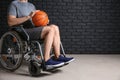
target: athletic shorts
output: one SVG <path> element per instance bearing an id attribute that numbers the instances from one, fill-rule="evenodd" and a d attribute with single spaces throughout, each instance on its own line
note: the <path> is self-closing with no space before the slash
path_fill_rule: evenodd
<path id="1" fill-rule="evenodd" d="M 34 27 L 36 28 L 31 28 L 25 29 L 28 34 L 30 38 L 30 40 L 43 40 L 41 39 L 41 35 L 43 28 L 44 27 Z"/>

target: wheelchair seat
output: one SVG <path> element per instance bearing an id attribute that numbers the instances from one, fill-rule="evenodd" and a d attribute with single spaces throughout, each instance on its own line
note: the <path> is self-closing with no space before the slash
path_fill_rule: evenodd
<path id="1" fill-rule="evenodd" d="M 21 35 L 19 36 L 23 39 L 21 40 L 28 41 L 40 41 L 38 42 L 43 43 L 45 41 L 42 39 L 38 40 L 30 38 L 24 27 L 26 25 L 19 25 L 19 26 L 11 28 L 10 29 L 11 31 L 15 31 L 19 34 L 17 35 Z"/>
<path id="2" fill-rule="evenodd" d="M 17 27 L 10 28 L 11 31 L 15 31 L 20 35 L 23 40 L 25 40 L 29 41 L 30 40 L 29 36 L 23 27 L 23 25 L 21 25 Z"/>
<path id="3" fill-rule="evenodd" d="M 30 39 L 29 35 L 28 34 L 25 30 L 25 28 L 33 28 L 34 26 L 30 20 L 28 20 L 23 23 L 19 25 L 14 26 L 11 28 L 9 29 L 17 32 L 18 32 L 18 34 L 23 38 L 21 39 L 25 40 L 29 41 Z"/>

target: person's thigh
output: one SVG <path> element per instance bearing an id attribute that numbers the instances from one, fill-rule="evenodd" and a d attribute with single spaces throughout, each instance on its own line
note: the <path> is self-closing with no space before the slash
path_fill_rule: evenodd
<path id="1" fill-rule="evenodd" d="M 41 32 L 42 34 L 43 27 L 37 27 L 33 28 L 25 29 L 28 34 L 30 38 L 30 40 L 37 40 L 42 39 L 41 36 Z"/>

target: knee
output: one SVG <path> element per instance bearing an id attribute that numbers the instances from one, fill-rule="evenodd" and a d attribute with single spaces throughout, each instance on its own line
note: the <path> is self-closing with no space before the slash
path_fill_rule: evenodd
<path id="1" fill-rule="evenodd" d="M 54 28 L 55 31 L 59 31 L 59 27 L 57 25 L 51 24 L 53 25 L 49 25 L 53 28 Z"/>
<path id="2" fill-rule="evenodd" d="M 54 36 L 55 32 L 54 28 L 52 27 L 47 26 L 49 27 L 44 27 L 42 33 L 41 34 L 41 38 L 43 38 L 43 39 L 48 35 Z"/>
<path id="3" fill-rule="evenodd" d="M 54 34 L 55 33 L 55 29 L 53 27 L 49 27 L 49 32 L 53 33 Z"/>

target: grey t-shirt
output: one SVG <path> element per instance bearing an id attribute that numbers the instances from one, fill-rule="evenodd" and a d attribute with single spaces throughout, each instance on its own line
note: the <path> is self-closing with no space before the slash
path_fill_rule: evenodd
<path id="1" fill-rule="evenodd" d="M 8 15 L 13 15 L 17 17 L 18 18 L 27 16 L 33 11 L 37 9 L 35 7 L 32 3 L 28 2 L 21 2 L 18 0 L 16 0 L 12 2 L 11 3 L 8 9 Z M 31 19 L 23 23 L 21 24 L 23 24 L 25 28 L 33 28 L 34 26 L 34 25 Z"/>
<path id="2" fill-rule="evenodd" d="M 17 0 L 16 2 L 16 0 L 12 2 L 9 7 L 8 11 L 8 15 L 13 15 L 19 18 L 20 17 L 28 16 L 32 11 L 36 10 L 34 5 L 32 3 L 26 2 L 21 2 Z"/>

